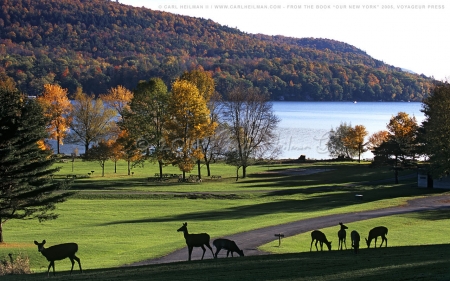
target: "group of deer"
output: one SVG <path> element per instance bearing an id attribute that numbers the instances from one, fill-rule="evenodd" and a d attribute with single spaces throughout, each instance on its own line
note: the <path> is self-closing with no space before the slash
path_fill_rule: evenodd
<path id="1" fill-rule="evenodd" d="M 222 238 L 214 240 L 213 244 L 216 248 L 216 253 L 214 253 L 210 245 L 210 236 L 206 233 L 192 234 L 188 234 L 187 223 L 185 223 L 176 231 L 183 232 L 187 247 L 188 247 L 188 260 L 190 261 L 193 248 L 196 247 L 201 247 L 203 251 L 202 258 L 203 259 L 206 251 L 205 246 L 209 248 L 214 258 L 217 258 L 218 254 L 222 249 L 227 250 L 227 258 L 231 252 L 233 258 L 233 252 L 237 252 L 240 256 L 244 256 L 243 250 L 239 249 L 235 242 L 231 240 Z M 75 243 L 68 243 L 56 245 L 47 248 L 43 247 L 46 242 L 44 239 L 41 243 L 34 241 L 38 248 L 38 250 L 50 263 L 48 267 L 48 276 L 49 274 L 50 268 L 53 268 L 53 273 L 55 276 L 55 261 L 69 258 L 72 264 L 70 274 L 72 273 L 75 261 L 77 261 L 81 273 L 82 271 L 80 260 L 75 254 L 78 250 L 78 245 Z M 375 239 L 375 249 L 376 247 L 377 237 L 381 236 L 382 240 L 381 247 L 384 242 L 387 248 L 387 240 L 386 236 L 388 232 L 387 228 L 383 226 L 373 228 L 369 233 L 369 236 L 366 240 L 367 245 L 370 249 L 370 244 L 373 239 Z M 328 250 L 331 250 L 331 241 L 328 241 L 324 233 L 318 230 L 314 230 L 311 234 L 312 240 L 310 250 L 311 252 L 313 243 L 316 240 L 315 246 L 317 251 L 318 251 L 317 243 L 320 243 L 321 250 L 323 250 L 323 244 L 327 244 Z M 344 244 L 346 249 L 346 229 L 349 228 L 340 222 L 339 224 L 341 228 L 338 233 L 339 242 L 338 249 L 342 250 Z M 358 232 L 354 230 L 351 233 L 352 248 L 354 248 L 355 253 L 358 253 L 359 248 L 360 236 Z"/>
<path id="2" fill-rule="evenodd" d="M 191 260 L 191 254 L 194 247 L 201 247 L 203 250 L 202 260 L 206 250 L 204 246 L 208 247 L 211 251 L 215 259 L 222 248 L 223 249 L 227 250 L 227 258 L 231 252 L 233 258 L 233 252 L 237 252 L 240 256 L 244 256 L 243 251 L 238 247 L 234 241 L 227 239 L 218 239 L 214 240 L 213 244 L 217 249 L 215 255 L 209 243 L 210 241 L 210 237 L 207 233 L 193 234 L 189 234 L 187 228 L 187 223 L 184 223 L 182 227 L 177 231 L 183 231 L 189 253 L 189 260 Z M 44 239 L 41 243 L 34 241 L 37 246 L 39 251 L 50 263 L 48 267 L 48 275 L 51 268 L 53 268 L 53 275 L 55 275 L 55 261 L 69 258 L 72 264 L 70 273 L 71 275 L 76 260 L 82 273 L 82 269 L 80 259 L 75 255 L 78 250 L 78 245 L 75 243 L 68 243 L 55 245 L 47 248 L 43 247 L 46 242 Z"/>
<path id="3" fill-rule="evenodd" d="M 374 239 L 374 246 L 376 249 L 377 238 L 381 236 L 382 240 L 380 247 L 385 243 L 385 247 L 387 247 L 387 240 L 386 236 L 388 233 L 388 229 L 383 226 L 379 226 L 370 230 L 369 233 L 368 238 L 365 238 L 366 243 L 368 248 L 370 248 L 371 241 Z M 316 241 L 315 245 L 317 252 L 318 250 L 317 243 L 320 243 L 321 250 L 323 251 L 323 243 L 328 247 L 328 250 L 331 250 L 331 241 L 328 241 L 324 233 L 318 230 L 314 230 L 311 234 L 312 241 L 311 242 L 310 251 L 312 250 L 312 246 L 314 241 Z M 338 247 L 339 250 L 343 250 L 343 245 L 347 250 L 346 241 L 346 229 L 349 229 L 340 221 L 340 229 L 338 233 L 339 242 Z M 359 233 L 355 230 L 353 230 L 350 235 L 351 237 L 351 245 L 357 255 L 359 249 L 360 237 Z"/>
<path id="4" fill-rule="evenodd" d="M 244 256 L 243 250 L 239 249 L 235 242 L 231 240 L 222 238 L 214 240 L 213 244 L 216 248 L 216 253 L 214 253 L 210 245 L 210 237 L 208 233 L 190 234 L 188 233 L 187 222 L 183 223 L 182 227 L 177 230 L 179 232 L 183 232 L 187 247 L 188 247 L 188 259 L 190 262 L 193 248 L 196 247 L 201 247 L 203 251 L 202 257 L 201 259 L 203 260 L 206 250 L 204 246 L 208 247 L 211 251 L 212 255 L 216 258 L 221 249 L 227 250 L 227 258 L 230 252 L 233 258 L 233 252 L 237 252 L 240 256 Z"/>

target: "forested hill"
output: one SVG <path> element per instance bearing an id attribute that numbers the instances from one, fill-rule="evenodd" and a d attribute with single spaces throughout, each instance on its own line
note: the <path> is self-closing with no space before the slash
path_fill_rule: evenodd
<path id="1" fill-rule="evenodd" d="M 133 90 L 139 80 L 146 80 L 152 77 L 162 77 L 168 84 L 185 71 L 200 65 L 206 70 L 211 71 L 216 82 L 218 91 L 224 95 L 234 84 L 241 82 L 250 83 L 270 93 L 273 100 L 408 100 L 419 101 L 429 93 L 433 80 L 422 75 L 411 74 L 372 58 L 354 46 L 333 40 L 306 38 L 299 39 L 286 37 L 249 34 L 208 20 L 129 6 L 106 0 L 0 0 L 0 72 L 6 71 L 8 75 L 14 78 L 22 91 L 31 95 L 38 95 L 45 83 L 58 83 L 72 94 L 79 85 L 88 93 L 100 94 L 117 85 L 122 85 Z"/>

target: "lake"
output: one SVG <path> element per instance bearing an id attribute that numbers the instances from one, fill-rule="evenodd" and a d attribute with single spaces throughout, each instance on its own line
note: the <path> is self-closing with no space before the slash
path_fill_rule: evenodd
<path id="1" fill-rule="evenodd" d="M 344 122 L 353 126 L 358 125 L 364 125 L 369 133 L 369 135 L 381 130 L 387 130 L 386 126 L 392 116 L 396 116 L 398 112 L 406 112 L 411 116 L 415 116 L 419 125 L 424 119 L 424 114 L 420 111 L 422 108 L 422 103 L 404 102 L 360 102 L 356 103 L 350 102 L 273 102 L 273 108 L 275 113 L 281 120 L 278 131 L 278 143 L 281 147 L 281 155 L 277 158 L 284 159 L 297 159 L 300 155 L 304 155 L 308 158 L 313 159 L 330 159 L 326 145 L 329 131 Z M 372 152 L 367 152 L 363 154 L 363 158 L 373 158 Z"/>
<path id="2" fill-rule="evenodd" d="M 278 130 L 278 138 L 277 142 L 281 149 L 281 154 L 277 157 L 280 159 L 297 159 L 300 155 L 304 155 L 308 158 L 313 159 L 330 159 L 327 149 L 326 144 L 328 140 L 328 134 L 331 128 L 335 128 L 343 122 L 349 123 L 353 126 L 358 125 L 364 125 L 368 131 L 370 135 L 381 130 L 386 130 L 386 126 L 391 117 L 402 111 L 407 113 L 411 116 L 415 116 L 419 124 L 424 120 L 424 114 L 420 111 L 422 108 L 422 103 L 404 102 L 360 102 L 356 103 L 350 102 L 273 102 L 273 109 L 275 114 L 281 119 Z M 84 148 L 80 146 L 66 144 L 61 147 L 61 152 L 65 154 L 71 154 L 76 146 L 80 153 L 84 153 Z M 363 154 L 363 158 L 372 158 L 372 152 L 367 152 Z M 50 144 L 55 145 L 54 140 Z"/>

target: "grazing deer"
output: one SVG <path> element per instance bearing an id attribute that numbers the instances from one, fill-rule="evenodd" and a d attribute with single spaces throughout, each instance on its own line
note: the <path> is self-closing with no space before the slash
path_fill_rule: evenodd
<path id="1" fill-rule="evenodd" d="M 315 246 L 317 251 L 318 251 L 317 243 L 320 242 L 321 251 L 323 251 L 323 244 L 325 243 L 327 246 L 329 251 L 331 251 L 331 241 L 328 241 L 324 233 L 318 230 L 314 230 L 313 232 L 312 230 L 311 236 L 312 240 L 310 250 L 311 251 L 314 240 L 316 240 Z"/>
<path id="2" fill-rule="evenodd" d="M 239 248 L 234 241 L 227 239 L 217 239 L 213 241 L 213 245 L 215 246 L 217 250 L 215 254 L 215 258 L 217 258 L 217 256 L 220 250 L 223 249 L 227 250 L 227 258 L 228 256 L 231 251 L 231 255 L 233 258 L 233 252 L 234 252 L 238 253 L 241 257 L 244 256 L 243 250 L 239 249 Z"/>
<path id="3" fill-rule="evenodd" d="M 386 227 L 382 226 L 379 226 L 374 228 L 369 231 L 369 237 L 365 239 L 366 241 L 367 247 L 370 248 L 370 246 L 372 239 L 375 239 L 374 247 L 376 248 L 377 237 L 381 235 L 382 241 L 379 247 L 381 247 L 384 241 L 385 243 L 385 247 L 387 247 L 387 240 L 386 235 L 388 234 L 388 230 Z"/>
<path id="4" fill-rule="evenodd" d="M 360 236 L 358 232 L 354 230 L 351 233 L 351 238 L 352 248 L 354 248 L 355 254 L 357 254 L 359 250 L 360 238 Z"/>
<path id="5" fill-rule="evenodd" d="M 338 232 L 338 236 L 339 240 L 338 249 L 343 250 L 343 244 L 345 244 L 345 248 L 347 249 L 346 244 L 346 230 L 344 230 L 349 228 L 341 223 L 343 222 L 340 222 L 339 224 L 341 227 L 339 231 Z"/>
<path id="6" fill-rule="evenodd" d="M 38 246 L 38 250 L 50 263 L 48 267 L 48 274 L 49 276 L 49 271 L 52 266 L 53 268 L 53 275 L 55 275 L 55 263 L 54 265 L 55 260 L 62 260 L 68 258 L 71 260 L 72 266 L 70 274 L 72 274 L 73 269 L 74 265 L 74 259 L 78 262 L 81 273 L 82 271 L 81 264 L 79 258 L 74 255 L 78 250 L 78 245 L 75 243 L 68 243 L 55 245 L 45 249 L 44 244 L 47 242 L 44 240 L 40 243 L 34 240 L 34 244 Z"/>
<path id="7" fill-rule="evenodd" d="M 201 247 L 203 250 L 202 261 L 206 250 L 204 246 L 207 246 L 211 251 L 214 257 L 214 255 L 213 251 L 209 243 L 210 241 L 210 237 L 207 233 L 193 234 L 189 234 L 188 231 L 187 227 L 187 223 L 188 222 L 184 223 L 182 227 L 177 230 L 179 232 L 183 231 L 182 232 L 184 233 L 184 237 L 186 241 L 186 245 L 188 246 L 188 250 L 189 256 L 188 260 L 190 261 L 193 248 L 194 247 Z"/>

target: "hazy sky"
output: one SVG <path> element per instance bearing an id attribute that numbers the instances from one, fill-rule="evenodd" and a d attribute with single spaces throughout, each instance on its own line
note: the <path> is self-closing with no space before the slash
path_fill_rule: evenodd
<path id="1" fill-rule="evenodd" d="M 354 0 L 273 0 L 269 1 L 253 0 L 183 0 L 119 0 L 119 3 L 208 19 L 230 27 L 235 27 L 247 33 L 260 33 L 270 35 L 281 35 L 299 38 L 308 37 L 332 39 L 345 42 L 365 51 L 369 55 L 388 64 L 403 68 L 441 80 L 450 79 L 450 3 L 444 0 L 384 0 L 380 1 Z"/>

